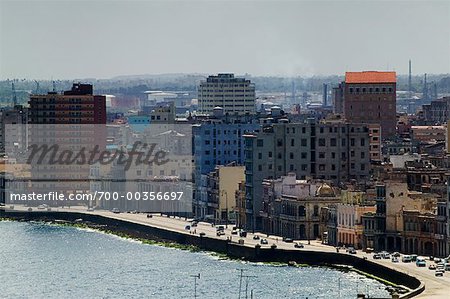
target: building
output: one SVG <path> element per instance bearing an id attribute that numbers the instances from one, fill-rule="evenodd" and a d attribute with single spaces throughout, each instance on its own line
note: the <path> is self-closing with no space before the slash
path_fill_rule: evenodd
<path id="1" fill-rule="evenodd" d="M 267 179 L 272 179 L 285 176 L 290 172 L 295 173 L 298 178 L 303 180 L 308 178 L 329 180 L 336 184 L 354 179 L 364 182 L 369 176 L 370 161 L 369 150 L 369 131 L 366 125 L 338 123 L 327 123 L 319 124 L 312 121 L 308 123 L 281 123 L 265 126 L 259 131 L 245 135 L 246 196 L 247 227 L 256 229 L 261 226 L 259 212 L 262 208 L 261 198 L 262 194 L 262 180 Z"/>
<path id="2" fill-rule="evenodd" d="M 244 78 L 240 78 L 234 77 L 234 74 L 219 74 L 216 76 L 209 76 L 206 81 L 202 81 L 198 87 L 198 111 L 203 114 L 212 115 L 215 107 L 221 107 L 224 109 L 224 113 L 232 115 L 254 114 L 256 110 L 255 103 L 255 86 L 251 81 Z"/>
<path id="3" fill-rule="evenodd" d="M 413 222 L 420 223 L 417 216 L 420 215 L 430 215 L 430 213 L 437 215 L 438 198 L 435 194 L 413 191 L 409 191 L 405 183 L 395 182 L 390 181 L 385 184 L 380 184 L 376 185 L 376 213 L 367 213 L 362 216 L 362 220 L 364 228 L 363 248 L 372 248 L 377 251 L 385 250 L 390 251 L 406 252 L 418 254 L 423 254 L 425 251 L 418 250 L 419 246 L 415 247 L 414 243 L 419 242 L 418 235 L 421 231 L 416 227 L 412 228 L 409 223 Z M 424 232 L 430 233 L 425 228 Z M 412 239 L 412 248 L 411 246 L 410 239 Z M 433 233 L 438 231 L 433 229 Z M 422 236 L 426 238 L 430 236 Z"/>
<path id="4" fill-rule="evenodd" d="M 321 209 L 337 203 L 341 200 L 335 190 L 326 183 L 314 183 L 303 180 L 297 180 L 294 173 L 291 173 L 278 179 L 272 179 L 264 180 L 262 184 L 263 192 L 262 200 L 263 202 L 263 208 L 261 212 L 262 224 L 262 232 L 268 234 L 291 238 L 298 240 L 305 240 L 322 239 L 326 231 L 326 218 L 321 217 Z"/>
<path id="5" fill-rule="evenodd" d="M 396 130 L 396 72 L 391 72 L 366 71 L 362 72 L 346 72 L 345 79 L 333 92 L 334 96 L 335 112 L 343 114 L 346 120 L 352 123 L 359 123 L 376 124 L 380 125 L 382 139 L 390 138 L 395 136 Z"/>
<path id="6" fill-rule="evenodd" d="M 106 96 L 93 94 L 93 85 L 76 83 L 71 89 L 62 93 L 52 92 L 39 95 L 30 95 L 29 106 L 30 137 L 29 144 L 33 146 L 58 146 L 58 154 L 68 153 L 67 159 L 62 162 L 61 157 L 58 163 L 52 163 L 51 156 L 47 155 L 44 160 L 40 162 L 36 159 L 31 163 L 31 182 L 30 191 L 41 193 L 55 191 L 70 194 L 90 191 L 89 175 L 91 167 L 87 161 L 79 163 L 77 159 L 69 161 L 71 157 L 83 152 L 90 152 L 97 148 L 97 154 L 91 158 L 98 158 L 99 154 L 106 148 Z M 52 201 L 50 204 L 59 204 Z"/>
<path id="7" fill-rule="evenodd" d="M 447 132 L 446 131 L 446 127 L 442 125 L 443 126 L 413 126 L 411 127 L 412 135 L 412 139 L 415 141 L 420 142 L 445 141 L 446 139 Z"/>
<path id="8" fill-rule="evenodd" d="M 207 189 L 207 175 L 214 170 L 217 165 L 227 165 L 234 162 L 237 165 L 244 165 L 244 133 L 250 132 L 259 128 L 259 124 L 241 117 L 233 118 L 219 117 L 221 118 L 210 119 L 206 120 L 199 124 L 195 124 L 192 129 L 194 144 L 194 161 L 195 165 L 194 174 L 195 189 L 194 200 L 194 212 L 196 217 L 204 219 L 208 217 L 211 221 L 214 217 L 214 208 L 208 206 L 209 199 Z"/>
<path id="9" fill-rule="evenodd" d="M 423 115 L 424 120 L 427 125 L 439 125 L 446 124 L 450 117 L 450 97 L 443 97 L 433 101 L 429 104 L 422 105 Z"/>
<path id="10" fill-rule="evenodd" d="M 56 92 L 49 92 L 45 95 L 31 95 L 29 100 L 30 110 L 30 122 L 33 124 L 106 124 L 106 97 L 102 95 L 93 95 L 93 86 L 89 84 L 74 83 L 71 90 L 63 92 L 63 95 Z"/>
<path id="11" fill-rule="evenodd" d="M 345 190 L 341 192 L 341 202 L 336 205 L 337 241 L 337 245 L 342 246 L 342 245 L 351 246 L 357 249 L 363 249 L 363 237 L 364 227 L 362 221 L 362 215 L 369 213 L 376 213 L 376 208 L 374 202 L 368 201 L 365 195 L 365 192 Z"/>
<path id="12" fill-rule="evenodd" d="M 370 160 L 373 161 L 381 161 L 382 159 L 381 148 L 382 150 L 381 141 L 381 129 L 380 125 L 376 124 L 368 124 L 370 140 L 369 139 L 370 147 Z"/>
<path id="13" fill-rule="evenodd" d="M 24 107 L 20 105 L 16 105 L 15 107 L 11 108 L 6 108 L 0 112 L 0 153 L 5 153 L 6 155 L 10 155 L 11 151 L 21 151 L 25 150 L 28 146 L 28 119 L 29 109 Z"/>
<path id="14" fill-rule="evenodd" d="M 223 224 L 236 223 L 236 208 L 237 206 L 235 193 L 239 190 L 239 184 L 245 179 L 244 172 L 244 166 L 226 165 L 228 166 L 218 165 L 216 169 L 209 174 L 207 178 L 208 182 L 208 195 L 210 199 L 208 202 L 208 209 L 214 210 L 214 222 Z"/>

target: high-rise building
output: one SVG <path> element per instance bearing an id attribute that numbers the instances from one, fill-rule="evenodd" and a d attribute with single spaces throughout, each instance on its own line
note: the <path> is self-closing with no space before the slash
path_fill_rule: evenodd
<path id="1" fill-rule="evenodd" d="M 219 74 L 216 76 L 209 76 L 206 80 L 201 82 L 198 88 L 198 108 L 200 113 L 212 115 L 215 107 L 219 107 L 223 108 L 225 114 L 235 115 L 254 114 L 256 110 L 255 105 L 255 86 L 251 81 L 244 78 L 240 78 L 234 77 L 234 74 Z"/>
<path id="2" fill-rule="evenodd" d="M 381 135 L 383 139 L 393 137 L 396 131 L 396 72 L 364 71 L 362 72 L 346 72 L 345 81 L 340 84 L 334 91 L 334 104 L 336 113 L 342 113 L 347 121 L 354 123 L 379 124 L 381 127 Z"/>
<path id="3" fill-rule="evenodd" d="M 226 118 L 210 119 L 200 124 L 193 125 L 194 153 L 194 160 L 195 164 L 194 177 L 195 182 L 194 207 L 194 212 L 196 217 L 203 218 L 214 217 L 215 209 L 209 202 L 210 198 L 207 191 L 207 175 L 215 169 L 217 165 L 226 165 L 233 163 L 240 165 L 244 165 L 244 139 L 243 135 L 248 131 L 252 131 L 259 128 L 259 124 L 252 121 L 245 121 L 242 117 L 235 120 L 228 120 Z M 227 196 L 234 196 L 230 194 Z"/>
<path id="4" fill-rule="evenodd" d="M 51 151 L 42 150 L 40 153 L 41 161 L 29 151 L 29 158 L 35 157 L 31 163 L 31 179 L 30 192 L 43 193 L 54 191 L 69 194 L 73 193 L 86 192 L 90 190 L 89 174 L 91 166 L 89 162 L 92 150 L 98 152 L 91 157 L 98 159 L 106 146 L 106 97 L 101 95 L 94 95 L 92 84 L 73 84 L 71 89 L 62 93 L 52 92 L 42 95 L 31 95 L 29 100 L 30 108 L 30 136 L 29 144 L 33 149 L 46 148 L 55 149 Z M 85 159 L 79 158 L 83 155 Z"/>
<path id="5" fill-rule="evenodd" d="M 30 123 L 35 124 L 106 124 L 106 97 L 102 95 L 93 95 L 93 85 L 76 83 L 78 84 L 73 84 L 72 89 L 61 94 L 54 92 L 49 92 L 45 95 L 31 95 L 29 100 L 30 110 Z"/>
<path id="6" fill-rule="evenodd" d="M 337 184 L 353 179 L 363 181 L 368 179 L 370 159 L 369 148 L 369 130 L 367 126 L 361 124 L 331 123 L 317 124 L 312 121 L 308 123 L 281 123 L 263 127 L 259 132 L 245 134 L 246 197 L 247 228 L 259 227 L 260 218 L 262 189 L 261 184 L 264 179 L 273 179 L 285 176 L 289 173 L 295 173 L 298 179 L 308 179 L 308 178 L 329 180 Z"/>

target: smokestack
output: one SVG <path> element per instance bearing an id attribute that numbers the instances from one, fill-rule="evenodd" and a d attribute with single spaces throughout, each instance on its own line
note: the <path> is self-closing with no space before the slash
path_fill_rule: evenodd
<path id="1" fill-rule="evenodd" d="M 408 84 L 409 98 L 412 98 L 412 73 L 411 58 L 409 61 L 409 73 Z"/>
<path id="2" fill-rule="evenodd" d="M 427 75 L 425 72 L 424 77 L 423 95 L 422 96 L 425 101 L 429 100 L 428 99 L 428 90 L 427 79 Z"/>
<path id="3" fill-rule="evenodd" d="M 325 83 L 323 83 L 323 107 L 326 107 L 327 105 L 327 95 L 328 97 L 327 88 L 327 84 Z"/>

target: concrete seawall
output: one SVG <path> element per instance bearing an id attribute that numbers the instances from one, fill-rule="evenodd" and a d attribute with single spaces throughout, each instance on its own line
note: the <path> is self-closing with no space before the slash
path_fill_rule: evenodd
<path id="1" fill-rule="evenodd" d="M 128 235 L 132 237 L 160 241 L 167 241 L 174 242 L 185 245 L 194 245 L 204 250 L 217 252 L 226 254 L 230 257 L 256 262 L 285 262 L 294 261 L 300 264 L 305 264 L 318 266 L 333 265 L 342 265 L 351 266 L 358 270 L 365 272 L 396 284 L 405 286 L 414 291 L 400 298 L 410 298 L 411 295 L 416 295 L 420 293 L 424 290 L 424 285 L 416 278 L 401 272 L 385 267 L 382 265 L 352 255 L 329 252 L 322 252 L 302 250 L 293 250 L 266 248 L 262 248 L 239 245 L 235 243 L 231 243 L 226 240 L 204 237 L 192 234 L 186 234 L 151 226 L 105 217 L 100 215 L 79 213 L 75 212 L 6 212 L 0 209 L 0 217 L 13 219 L 21 221 L 48 221 L 61 220 L 72 222 L 78 219 L 82 219 L 82 222 L 94 227 L 99 225 L 111 231 Z"/>

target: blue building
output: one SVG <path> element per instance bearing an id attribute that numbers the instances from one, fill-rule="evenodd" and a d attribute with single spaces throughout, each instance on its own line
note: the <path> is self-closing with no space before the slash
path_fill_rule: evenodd
<path id="1" fill-rule="evenodd" d="M 214 214 L 214 210 L 212 206 L 208 206 L 207 174 L 214 170 L 217 165 L 226 165 L 234 162 L 238 165 L 243 165 L 244 161 L 244 140 L 243 136 L 246 132 L 250 132 L 259 129 L 259 124 L 255 118 L 236 118 L 230 119 L 224 116 L 223 118 L 209 119 L 200 124 L 193 125 L 194 151 L 194 160 L 195 164 L 194 177 L 195 182 L 194 203 L 194 213 L 197 218 L 208 219 L 212 219 Z"/>

